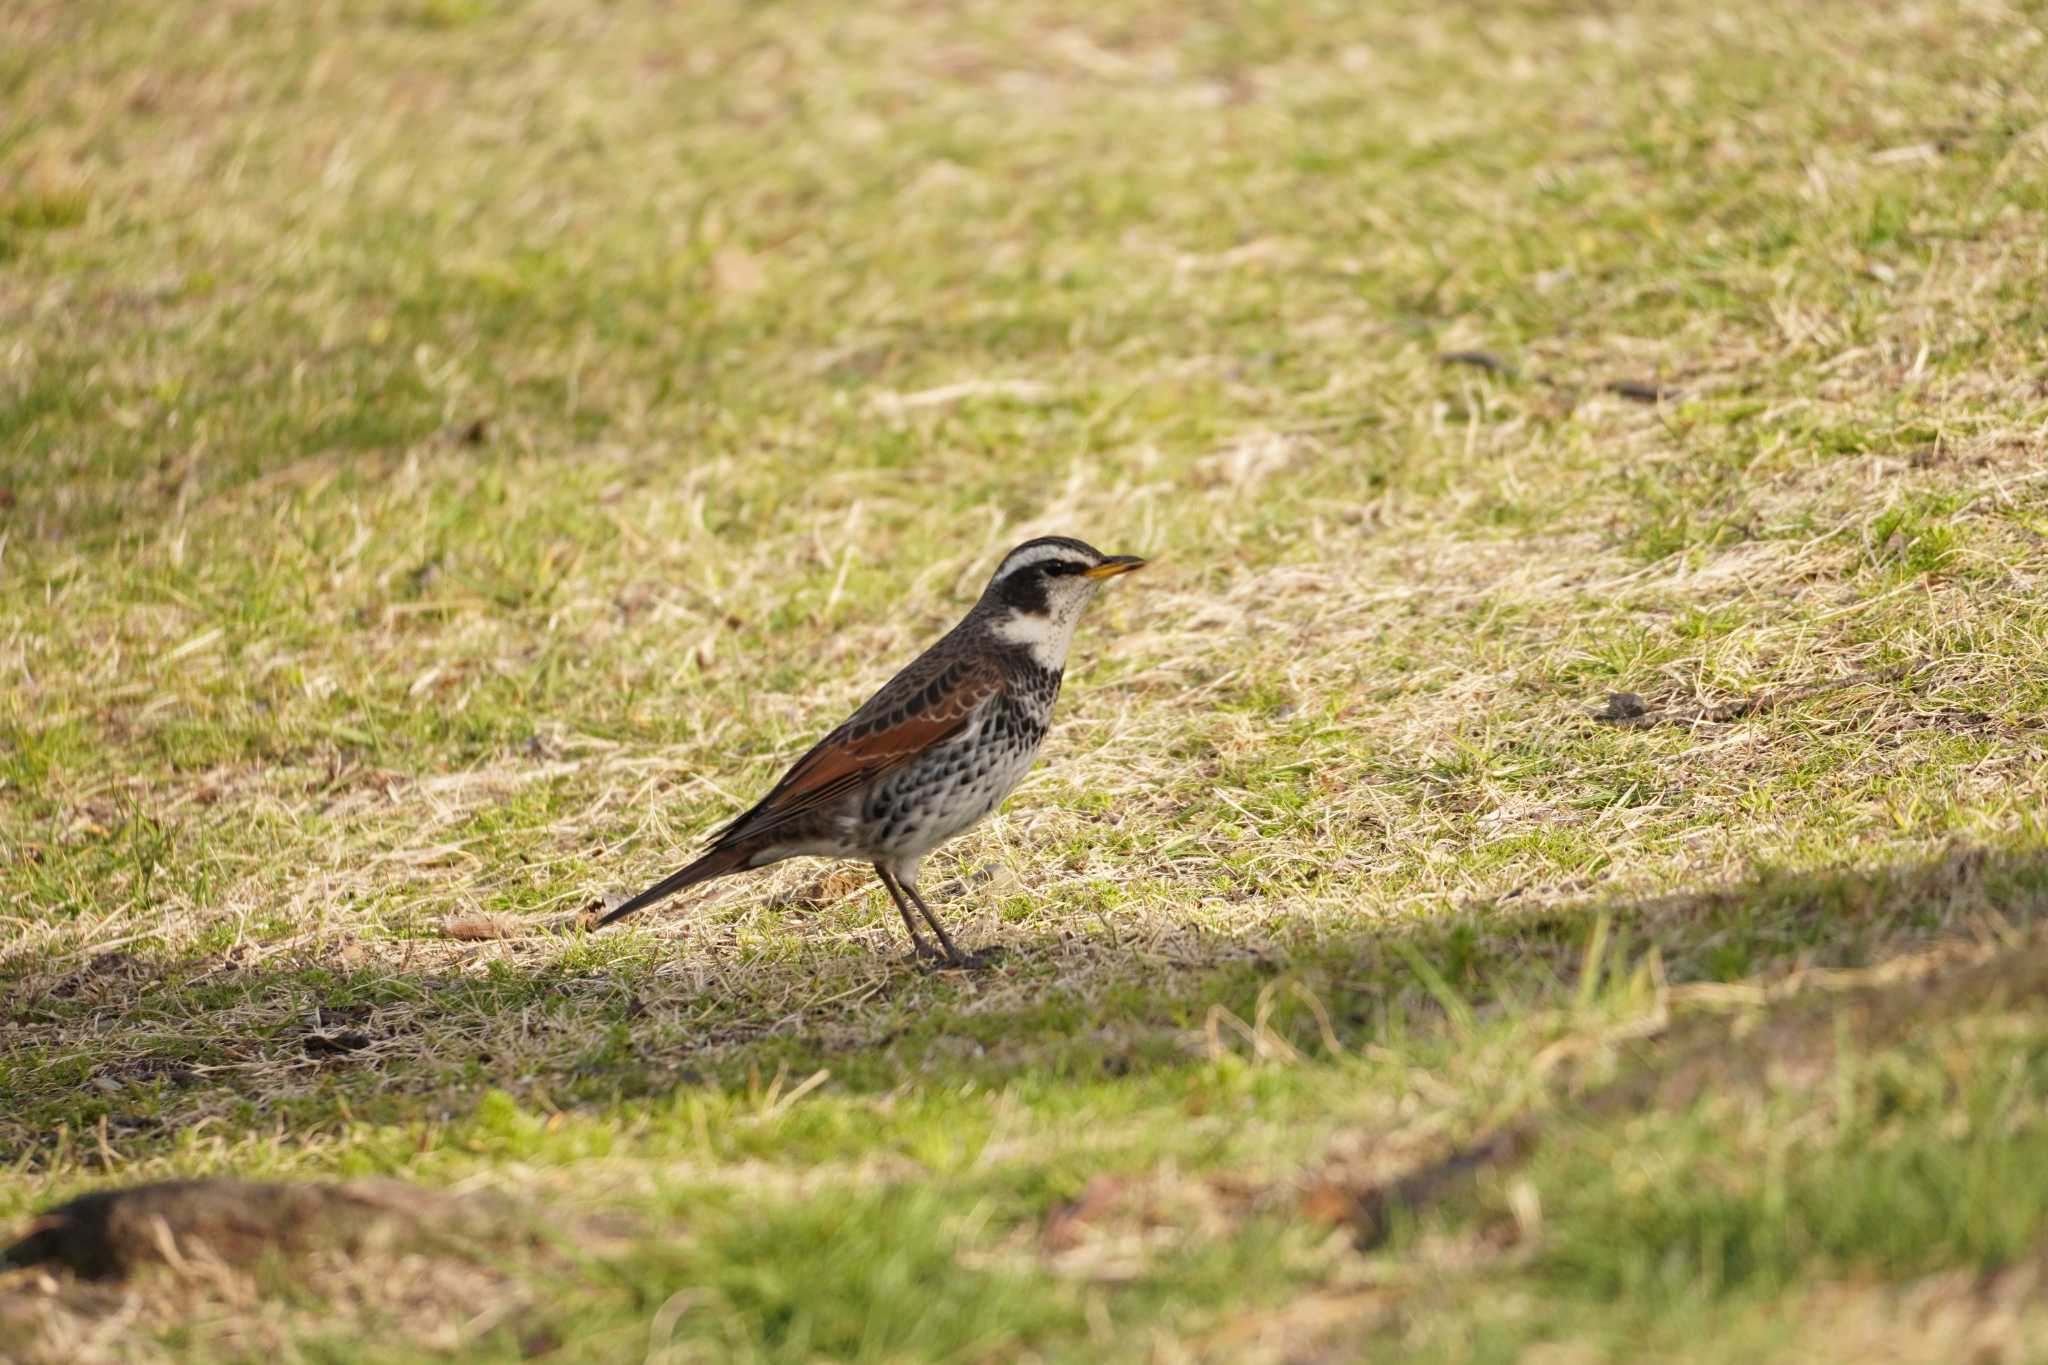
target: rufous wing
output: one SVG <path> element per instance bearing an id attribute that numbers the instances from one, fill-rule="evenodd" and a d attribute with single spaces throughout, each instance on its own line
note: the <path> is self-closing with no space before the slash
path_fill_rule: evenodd
<path id="1" fill-rule="evenodd" d="M 713 848 L 753 842 L 869 784 L 967 728 L 978 710 L 1004 688 L 1004 674 L 992 660 L 955 659 L 921 677 L 915 668 L 902 673 L 843 724 L 797 761 L 761 802 L 716 835 Z"/>

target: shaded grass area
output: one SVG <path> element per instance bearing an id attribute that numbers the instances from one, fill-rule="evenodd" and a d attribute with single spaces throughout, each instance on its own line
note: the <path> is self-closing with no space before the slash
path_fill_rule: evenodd
<path id="1" fill-rule="evenodd" d="M 1599 986 L 1606 956 L 1637 965 L 1650 953 L 1666 981 L 1742 983 L 1792 960 L 1809 969 L 1869 967 L 1906 944 L 1981 924 L 1986 916 L 2024 925 L 2038 913 L 2048 882 L 2031 859 L 1976 848 L 1905 869 L 1767 875 L 1729 888 L 1620 904 L 1597 900 L 1525 913 L 1499 903 L 1366 935 L 1290 945 L 1201 940 L 1104 969 L 1074 959 L 1107 955 L 1104 946 L 1013 939 L 1001 985 L 917 973 L 870 949 L 797 959 L 749 953 L 704 982 L 681 979 L 627 947 L 544 948 L 473 971 L 283 961 L 259 967 L 162 967 L 119 952 L 88 959 L 59 976 L 16 981 L 14 1023 L 41 1031 L 46 1047 L 9 1061 L 9 1148 L 37 1165 L 110 1159 L 132 1141 L 147 1148 L 184 1131 L 277 1126 L 303 1138 L 371 1122 L 399 1125 L 441 1095 L 508 1088 L 565 1113 L 641 1102 L 701 1084 L 750 1099 L 825 1070 L 837 1092 L 892 1095 L 907 1078 L 936 1072 L 982 1088 L 1028 1087 L 1035 1105 L 1056 1104 L 1063 1089 L 1152 1076 L 1177 1095 L 1181 1072 L 1256 1025 L 1261 1047 L 1289 1056 L 1370 1045 L 1432 1047 L 1487 1020 L 1558 1007 Z M 90 1045 L 115 1025 L 118 1048 Z"/>
<path id="2" fill-rule="evenodd" d="M 1778 6 L 1608 14 L 1573 6 L 720 6 L 453 3 L 147 7 L 108 2 L 0 15 L 0 909 L 0 1215 L 164 1174 L 380 1175 L 505 1194 L 557 1227 L 549 1253 L 161 1276 L 123 1290 L 0 1278 L 0 1324 L 52 1359 L 413 1358 L 712 1359 L 1928 1358 L 2024 1349 L 2039 1319 L 2043 753 L 2045 60 L 2038 6 Z M 1086 623 L 1046 761 L 1000 816 L 936 860 L 955 927 L 1008 953 L 983 977 L 910 970 L 888 902 L 854 872 L 793 865 L 702 893 L 614 934 L 572 928 L 583 907 L 650 879 L 956 616 L 1006 544 L 1053 529 L 1154 559 Z"/>
<path id="3" fill-rule="evenodd" d="M 2038 1162 L 2043 948 L 2030 916 L 2048 881 L 2038 859 L 1976 852 L 1874 878 L 1773 879 L 1646 910 L 1657 946 L 1636 948 L 1615 937 L 1613 907 L 1475 947 L 1426 936 L 1386 952 L 1377 1024 L 1361 1025 L 1324 962 L 1238 995 L 1227 979 L 1206 978 L 1186 1003 L 1209 1027 L 1118 1019 L 1176 1037 L 1169 1055 L 1102 1068 L 1049 1064 L 1030 1047 L 1035 1020 L 1006 1019 L 999 1035 L 1026 1045 L 964 1063 L 937 1039 L 885 1045 L 897 1084 L 867 1090 L 855 1056 L 849 1083 L 802 1087 L 794 1069 L 620 1099 L 492 1090 L 473 1111 L 430 1119 L 416 1096 L 332 1130 L 287 1121 L 292 1137 L 194 1135 L 127 1169 L 388 1172 L 464 1187 L 493 1171 L 541 1207 L 626 1209 L 640 1232 L 463 1348 L 492 1358 L 569 1340 L 606 1358 L 642 1350 L 647 1319 L 702 1349 L 766 1358 L 1039 1351 L 1121 1354 L 1133 1325 L 1171 1320 L 1198 1351 L 1304 1347 L 1313 1337 L 1435 1358 L 1580 1337 L 1640 1349 L 1757 1348 L 1757 1336 L 1723 1333 L 1727 1318 L 1860 1282 L 1872 1323 L 1887 1322 L 1900 1284 L 1956 1266 L 1980 1273 L 2030 1265 L 2043 1211 L 2025 1174 Z M 1875 964 L 1682 983 L 1670 965 L 1769 906 L 1788 916 L 1850 906 L 1874 918 L 1935 916 L 1974 932 Z M 1416 1178 L 1469 1142 L 1506 1130 L 1521 1136 L 1444 1179 Z M 54 1191 L 95 1180 L 96 1158 L 80 1152 Z M 1542 1286 L 1542 1304 L 1504 1313 L 1525 1286 Z M 1798 1347 L 1798 1311 L 1774 1328 Z M 1378 1191 L 1376 1223 L 1353 1212 Z M 442 1022 L 444 1042 L 476 1031 Z"/>

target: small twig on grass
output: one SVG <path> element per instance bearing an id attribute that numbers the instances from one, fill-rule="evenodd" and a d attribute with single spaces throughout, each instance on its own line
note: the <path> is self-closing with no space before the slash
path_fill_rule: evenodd
<path id="1" fill-rule="evenodd" d="M 1680 387 L 1639 379 L 1615 379 L 1600 385 L 1604 391 L 1632 401 L 1660 405 L 1681 399 L 1685 393 Z M 1437 357 L 1439 364 L 1477 368 L 1509 380 L 1521 379 L 1523 373 L 1513 364 L 1493 352 L 1475 349 L 1444 352 Z M 1551 376 L 1540 372 L 1533 372 L 1528 377 L 1538 383 L 1557 390 L 1568 387 Z"/>
<path id="2" fill-rule="evenodd" d="M 1520 373 L 1514 365 L 1491 352 L 1480 350 L 1460 350 L 1443 353 L 1438 358 L 1439 362 L 1446 365 L 1465 365 L 1512 378 Z"/>
<path id="3" fill-rule="evenodd" d="M 1592 718 L 1626 728 L 1641 728 L 1657 725 L 1723 724 L 1760 715 L 1776 708 L 1860 685 L 1900 682 L 1918 674 L 1932 663 L 1924 659 L 1910 663 L 1863 670 L 1827 682 L 1760 693 L 1716 706 L 1688 710 L 1651 708 L 1635 693 L 1610 693 Z"/>
<path id="4" fill-rule="evenodd" d="M 1638 380 L 1616 380 L 1608 383 L 1605 387 L 1607 391 L 1629 400 L 1646 403 L 1659 404 L 1682 397 L 1682 390 L 1676 387 Z"/>

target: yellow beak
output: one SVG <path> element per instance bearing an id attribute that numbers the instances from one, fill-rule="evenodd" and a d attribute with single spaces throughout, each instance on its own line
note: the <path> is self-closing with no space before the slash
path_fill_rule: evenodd
<path id="1" fill-rule="evenodd" d="M 1102 579 L 1129 572 L 1144 566 L 1146 560 L 1132 556 L 1111 556 L 1096 566 L 1083 571 L 1082 576 L 1093 579 Z"/>

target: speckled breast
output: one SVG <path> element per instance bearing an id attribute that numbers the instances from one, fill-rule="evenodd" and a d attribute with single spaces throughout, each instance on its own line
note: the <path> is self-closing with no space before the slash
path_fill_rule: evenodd
<path id="1" fill-rule="evenodd" d="M 863 840 L 875 854 L 921 853 L 958 834 L 988 815 L 1022 778 L 1034 760 L 1045 735 L 1050 714 L 1049 697 L 1042 709 L 1028 692 L 1024 696 L 1006 695 L 991 701 L 970 728 L 957 739 L 936 747 L 887 777 L 868 793 L 860 812 Z"/>

